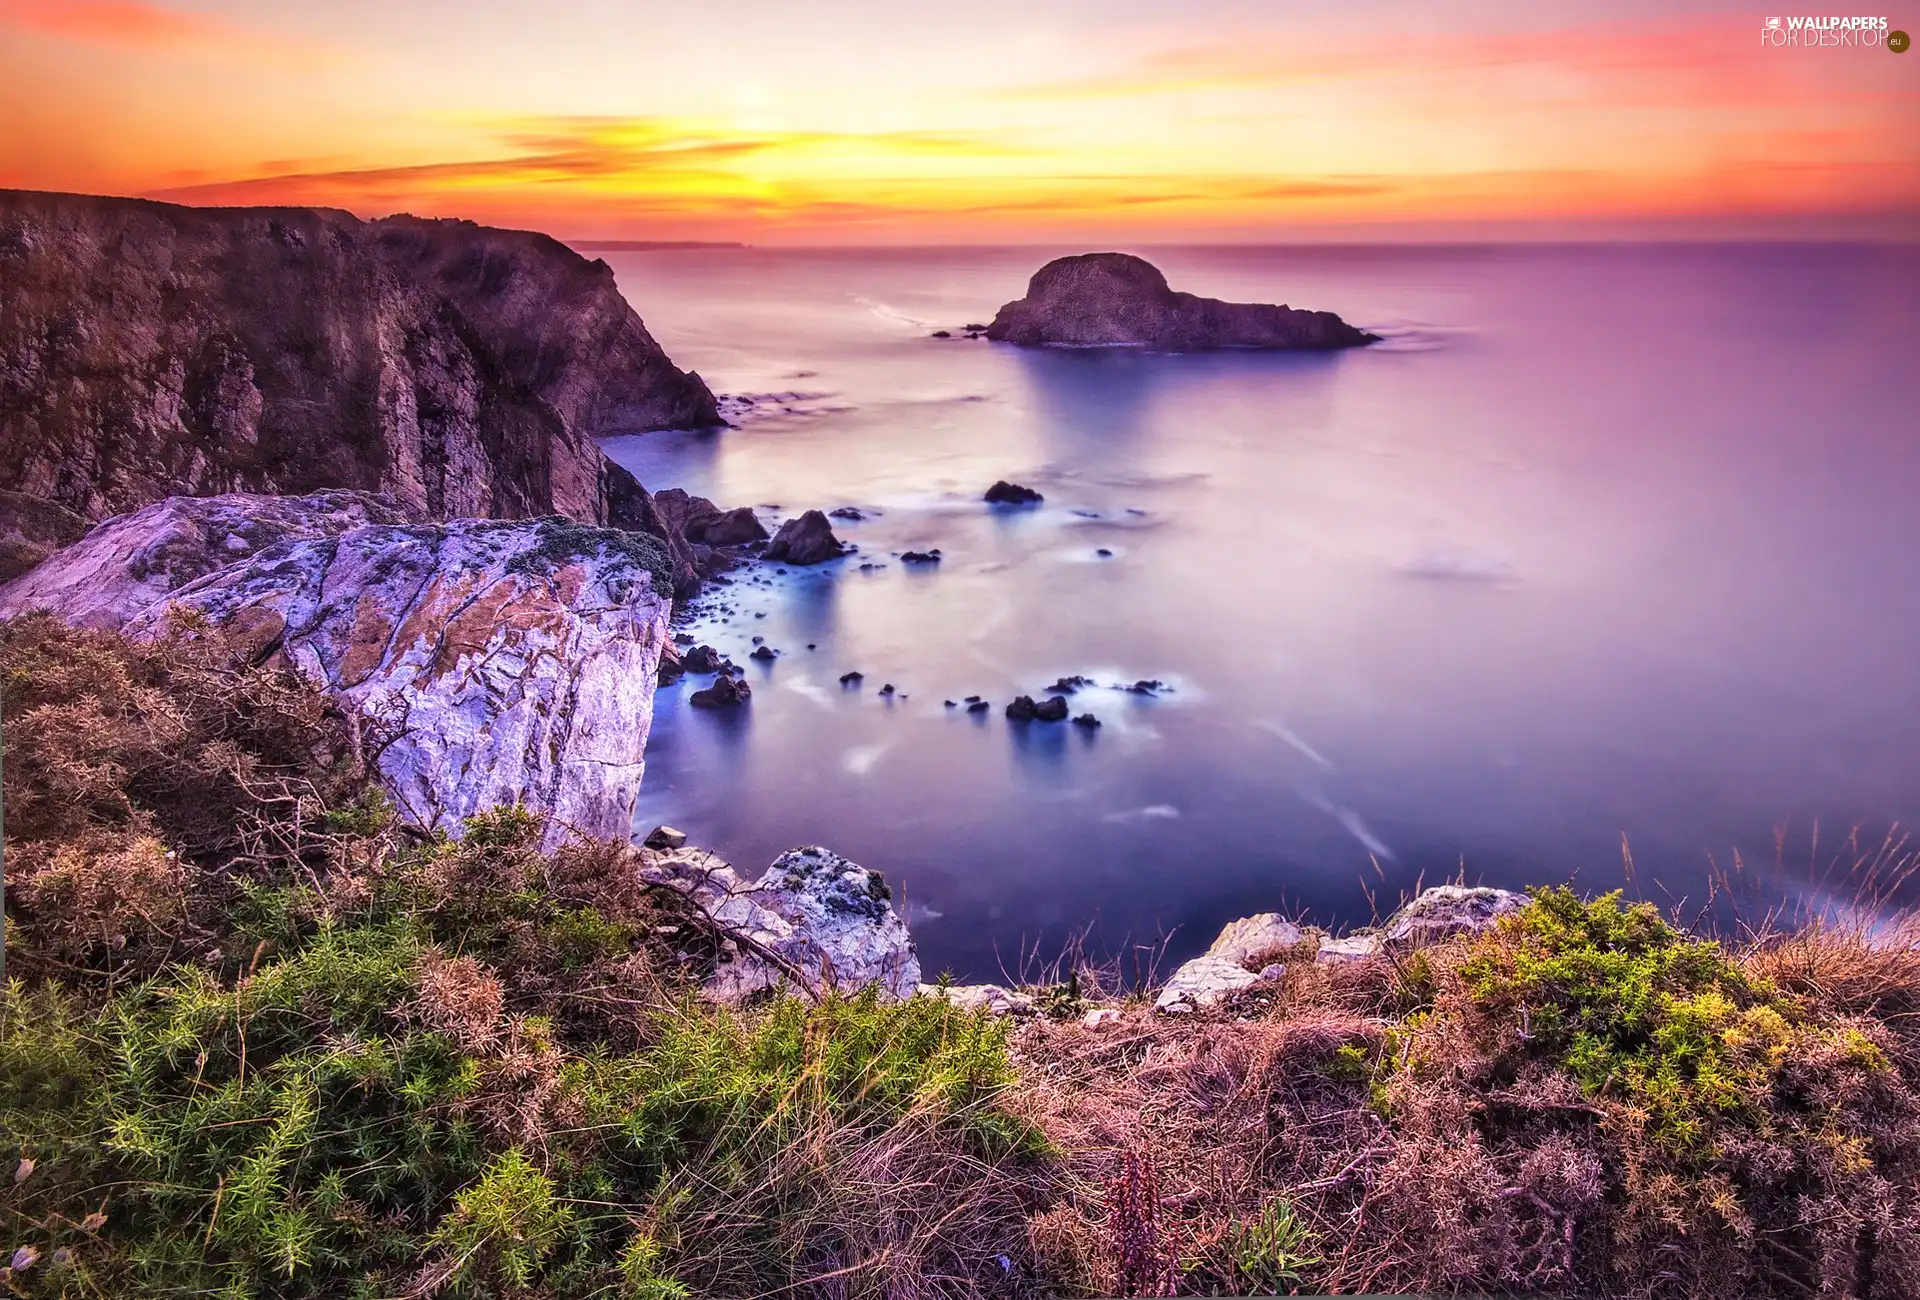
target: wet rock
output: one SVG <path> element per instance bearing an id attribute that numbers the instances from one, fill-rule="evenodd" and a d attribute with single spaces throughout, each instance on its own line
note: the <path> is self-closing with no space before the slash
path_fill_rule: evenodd
<path id="1" fill-rule="evenodd" d="M 748 656 L 752 659 L 763 662 L 772 662 L 776 657 L 776 651 L 765 645 L 760 645 Z"/>
<path id="2" fill-rule="evenodd" d="M 707 688 L 693 692 L 688 698 L 693 707 L 705 709 L 728 709 L 744 704 L 751 696 L 750 686 L 727 675 L 721 675 Z"/>
<path id="3" fill-rule="evenodd" d="M 1095 684 L 1092 679 L 1081 675 L 1062 676 L 1046 690 L 1054 693 L 1070 695 L 1083 688 L 1089 687 Z"/>
<path id="4" fill-rule="evenodd" d="M 943 706 L 950 709 L 957 707 L 956 701 L 949 699 L 943 701 Z"/>
<path id="5" fill-rule="evenodd" d="M 1031 696 L 1022 695 L 1017 697 L 1006 706 L 1005 716 L 1009 721 L 1020 722 L 1032 721 L 1037 713 L 1037 708 Z"/>
<path id="6" fill-rule="evenodd" d="M 751 643 L 757 646 L 764 643 L 764 637 L 755 634 L 751 639 Z"/>
<path id="7" fill-rule="evenodd" d="M 1075 717 L 1071 720 L 1075 726 L 1090 730 L 1101 728 L 1102 724 L 1092 713 L 1084 713 Z"/>
<path id="8" fill-rule="evenodd" d="M 900 557 L 903 562 L 914 564 L 938 564 L 941 559 L 941 552 L 937 548 L 928 552 L 910 551 L 902 553 Z"/>
<path id="9" fill-rule="evenodd" d="M 843 506 L 828 512 L 829 517 L 851 521 L 859 521 L 865 519 L 866 515 L 858 508 L 850 506 Z"/>
<path id="10" fill-rule="evenodd" d="M 982 702 L 982 697 L 978 695 L 969 695 L 964 698 L 964 702 L 970 705 Z"/>
<path id="11" fill-rule="evenodd" d="M 931 337 L 937 339 L 950 339 L 952 336 L 951 332 L 946 330 L 936 330 L 932 332 Z"/>
<path id="12" fill-rule="evenodd" d="M 883 685 L 878 694 L 885 696 L 890 696 L 895 694 L 895 688 L 891 682 Z"/>
<path id="13" fill-rule="evenodd" d="M 696 531 L 690 528 L 687 535 L 690 542 L 697 542 L 710 547 L 743 546 L 768 539 L 769 535 L 750 507 L 738 507 L 701 521 Z"/>
<path id="14" fill-rule="evenodd" d="M 681 662 L 687 672 L 699 674 L 718 672 L 722 671 L 727 662 L 724 656 L 710 645 L 701 644 L 694 647 L 681 657 Z"/>
<path id="15" fill-rule="evenodd" d="M 736 955 L 721 965 L 702 987 L 708 999 L 731 1004 L 798 985 L 817 994 L 829 988 L 849 991 L 872 987 L 887 999 L 905 999 L 920 988 L 920 968 L 912 936 L 892 905 L 891 891 L 880 874 L 861 867 L 824 848 L 808 846 L 780 855 L 756 883 L 747 883 L 723 860 L 691 849 L 642 856 L 640 875 L 649 882 L 678 888 L 704 910 L 718 926 L 745 939 Z"/>
<path id="16" fill-rule="evenodd" d="M 671 645 L 663 647 L 656 676 L 657 684 L 663 686 L 672 685 L 685 675 L 686 669 L 682 661 Z"/>
<path id="17" fill-rule="evenodd" d="M 1154 695 L 1165 689 L 1165 684 L 1158 679 L 1143 679 L 1128 685 L 1123 685 L 1117 688 L 1132 694 L 1143 695 Z"/>
<path id="18" fill-rule="evenodd" d="M 837 558 L 846 553 L 847 549 L 834 535 L 826 516 L 818 510 L 809 510 L 801 515 L 782 524 L 765 551 L 765 558 L 787 562 L 799 566 L 809 566 Z"/>
<path id="19" fill-rule="evenodd" d="M 969 323 L 963 327 L 965 331 L 972 333 L 984 333 L 988 328 L 987 324 Z"/>
<path id="20" fill-rule="evenodd" d="M 1035 490 L 1003 480 L 995 482 L 985 493 L 983 498 L 987 503 L 1009 505 L 1022 505 L 1037 504 L 1045 500 L 1043 495 Z"/>
<path id="21" fill-rule="evenodd" d="M 695 642 L 695 638 L 690 634 L 685 632 L 675 633 L 672 639 L 674 644 L 678 646 L 692 646 Z"/>
<path id="22" fill-rule="evenodd" d="M 1036 705 L 1034 715 L 1036 720 L 1049 723 L 1065 721 L 1069 714 L 1068 702 L 1060 696 L 1052 696 Z"/>
<path id="23" fill-rule="evenodd" d="M 1025 345 L 1138 346 L 1180 351 L 1230 347 L 1321 350 L 1358 346 L 1377 341 L 1377 336 L 1353 328 L 1332 312 L 1297 310 L 1281 305 L 1231 303 L 1173 291 L 1160 271 L 1140 257 L 1106 251 L 1059 258 L 1043 266 L 1030 280 L 1026 296 L 1003 306 L 987 330 L 987 338 Z"/>
<path id="24" fill-rule="evenodd" d="M 966 711 L 971 714 L 975 714 L 987 712 L 990 708 L 990 704 L 984 700 L 976 700 L 967 705 Z"/>
<path id="25" fill-rule="evenodd" d="M 839 683 L 843 686 L 857 685 L 864 680 L 864 675 L 857 671 L 850 671 L 840 676 Z"/>
<path id="26" fill-rule="evenodd" d="M 684 846 L 687 840 L 686 833 L 670 826 L 662 825 L 653 829 L 642 842 L 645 848 L 662 851 L 678 849 Z"/>
<path id="27" fill-rule="evenodd" d="M 1098 558 L 1111 558 L 1114 552 L 1108 548 L 1098 548 L 1095 553 Z"/>

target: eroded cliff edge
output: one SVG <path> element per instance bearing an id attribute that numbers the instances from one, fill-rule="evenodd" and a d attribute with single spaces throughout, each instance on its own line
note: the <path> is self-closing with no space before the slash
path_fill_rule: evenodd
<path id="1" fill-rule="evenodd" d="M 594 442 L 597 435 L 720 423 L 713 396 L 699 376 L 676 368 L 617 289 L 611 270 L 540 234 L 400 216 L 365 222 L 342 211 L 300 208 L 192 208 L 139 200 L 0 190 L 0 488 L 54 503 L 93 521 L 177 494 L 289 493 L 341 487 L 389 494 L 406 510 L 428 518 L 568 516 L 581 521 L 654 532 L 650 503 L 629 474 L 608 462 Z"/>

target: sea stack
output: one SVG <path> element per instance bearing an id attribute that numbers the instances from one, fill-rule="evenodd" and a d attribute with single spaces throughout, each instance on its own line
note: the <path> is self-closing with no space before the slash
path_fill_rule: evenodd
<path id="1" fill-rule="evenodd" d="M 1323 350 L 1366 345 L 1379 337 L 1352 327 L 1332 312 L 1293 309 L 1285 305 L 1231 303 L 1172 290 L 1163 274 L 1144 258 L 1107 251 L 1064 257 L 1045 264 L 1031 279 L 1025 297 L 1002 306 L 987 331 L 988 339 L 1032 346 L 1132 346 L 1177 351 L 1235 348 Z"/>

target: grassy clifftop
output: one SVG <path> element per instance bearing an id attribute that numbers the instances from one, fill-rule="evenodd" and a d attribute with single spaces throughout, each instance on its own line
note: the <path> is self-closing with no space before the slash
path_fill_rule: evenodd
<path id="1" fill-rule="evenodd" d="M 216 641 L 138 646 L 31 617 L 0 626 L 0 705 L 5 711 L 10 986 L 0 1002 L 0 1277 L 17 1295 L 887 1297 L 1517 1290 L 1644 1296 L 1920 1295 L 1920 957 L 1912 936 L 1801 932 L 1728 948 L 1679 930 L 1647 907 L 1547 890 L 1488 934 L 1342 968 L 1301 962 L 1218 1013 L 1171 1019 L 1084 971 L 1021 1023 L 958 1010 L 940 998 L 780 1000 L 739 1012 L 702 1005 L 691 994 L 726 939 L 672 891 L 639 884 L 625 846 L 584 842 L 544 854 L 538 821 L 514 808 L 483 815 L 457 843 L 398 826 L 366 776 L 381 737 L 285 675 L 229 661 Z"/>

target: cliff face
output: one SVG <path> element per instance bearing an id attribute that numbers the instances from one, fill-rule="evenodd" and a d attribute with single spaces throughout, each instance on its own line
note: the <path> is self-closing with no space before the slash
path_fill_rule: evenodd
<path id="1" fill-rule="evenodd" d="M 1003 305 L 986 332 L 988 339 L 1027 345 L 1135 346 L 1187 351 L 1230 347 L 1320 350 L 1357 346 L 1376 341 L 1377 336 L 1356 329 L 1331 312 L 1294 309 L 1284 305 L 1232 303 L 1172 290 L 1161 271 L 1143 259 L 1122 253 L 1091 253 L 1055 259 L 1034 274 L 1025 297 Z"/>
<path id="2" fill-rule="evenodd" d="M 676 369 L 619 293 L 610 270 L 543 235 L 403 217 L 363 222 L 343 212 L 300 208 L 198 209 L 134 200 L 0 190 L 0 488 L 40 498 L 95 521 L 176 494 L 357 489 L 389 493 L 403 509 L 428 517 L 525 517 L 552 514 L 643 530 L 651 509 L 632 477 L 604 459 L 596 434 L 719 423 L 713 397 L 699 376 Z"/>
<path id="3" fill-rule="evenodd" d="M 571 828 L 622 840 L 629 834 L 671 604 L 669 557 L 654 540 L 549 517 L 520 521 L 414 522 L 389 499 L 336 490 L 298 497 L 241 495 L 167 499 L 110 521 L 0 590 L 0 619 L 44 609 L 69 622 L 151 638 L 179 625 L 215 627 L 253 661 L 282 661 L 389 736 L 379 752 L 380 777 L 401 810 L 413 823 L 457 834 L 465 818 L 498 805 L 521 803 L 551 816 L 556 836 Z"/>

